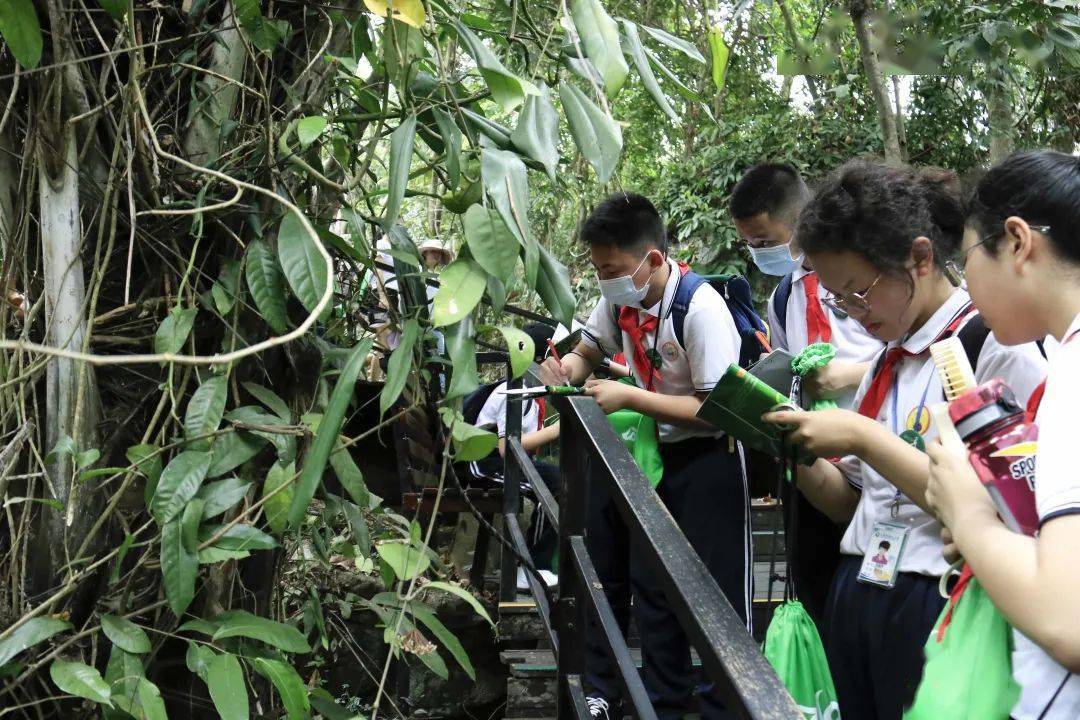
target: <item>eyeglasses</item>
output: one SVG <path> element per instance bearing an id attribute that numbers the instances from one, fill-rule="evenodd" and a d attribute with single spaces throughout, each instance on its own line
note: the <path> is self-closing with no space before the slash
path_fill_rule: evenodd
<path id="1" fill-rule="evenodd" d="M 946 267 L 950 272 L 962 279 L 966 273 L 966 269 L 970 255 L 975 249 L 1004 234 L 1004 230 L 993 234 L 984 236 L 967 248 L 962 250 L 960 262 L 950 260 L 946 262 Z M 1050 234 L 1051 226 L 1047 225 L 1029 225 L 1030 229 L 1045 235 Z"/>
<path id="2" fill-rule="evenodd" d="M 830 291 L 821 301 L 831 308 L 842 313 L 849 314 L 853 310 L 859 313 L 868 313 L 872 306 L 868 300 L 868 296 L 876 286 L 884 274 L 880 273 L 865 291 L 837 294 Z"/>

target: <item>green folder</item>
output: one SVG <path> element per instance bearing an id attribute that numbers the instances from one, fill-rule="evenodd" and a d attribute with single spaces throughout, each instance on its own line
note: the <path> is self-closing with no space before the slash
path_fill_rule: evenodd
<path id="1" fill-rule="evenodd" d="M 783 430 L 779 427 L 761 420 L 762 416 L 770 411 L 782 409 L 795 409 L 789 399 L 739 366 L 732 363 L 702 404 L 697 416 L 729 434 L 749 447 L 780 458 L 791 450 L 784 445 Z M 799 461 L 805 464 L 813 459 L 800 450 Z"/>

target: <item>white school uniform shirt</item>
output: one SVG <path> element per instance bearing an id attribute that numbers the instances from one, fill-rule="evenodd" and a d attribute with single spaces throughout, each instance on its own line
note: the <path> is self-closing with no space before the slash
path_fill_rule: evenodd
<path id="1" fill-rule="evenodd" d="M 847 456 L 838 463 L 839 468 L 849 482 L 862 492 L 854 515 L 841 541 L 841 554 L 864 556 L 875 522 L 884 521 L 907 525 L 910 529 L 898 565 L 898 571 L 933 576 L 941 576 L 949 566 L 942 556 L 943 547 L 940 537 L 941 524 L 904 495 L 900 496 L 897 517 L 893 518 L 891 510 L 897 498 L 897 488 L 856 456 Z M 897 367 L 896 380 L 885 398 L 877 419 L 897 434 L 913 427 L 917 409 L 945 401 L 940 378 L 929 352 L 929 347 L 947 327 L 971 302 L 966 290 L 957 289 L 920 329 L 904 340 L 888 343 L 885 352 L 897 346 L 918 355 L 903 357 Z M 991 332 L 986 338 L 976 363 L 975 376 L 979 384 L 1001 377 L 1013 391 L 1022 405 L 1046 376 L 1046 362 L 1035 343 L 1009 347 L 999 344 Z M 927 411 L 923 410 L 920 414 L 924 441 L 928 443 L 937 437 L 938 433 Z M 867 374 L 856 395 L 854 406 L 857 410 L 872 381 L 874 365 Z M 977 313 L 971 312 L 957 330 L 962 329 Z M 898 413 L 893 411 L 894 397 Z"/>
<path id="2" fill-rule="evenodd" d="M 495 427 L 499 438 L 506 438 L 506 409 L 507 397 L 503 392 L 508 388 L 505 381 L 495 387 L 484 403 L 477 417 L 476 427 Z M 521 425 L 521 431 L 523 435 L 540 429 L 540 418 L 539 403 L 534 399 L 524 399 L 521 403 L 522 420 Z"/>
<path id="3" fill-rule="evenodd" d="M 654 378 L 654 389 L 659 394 L 681 396 L 710 392 L 731 363 L 738 364 L 741 341 L 725 301 L 708 283 L 701 285 L 691 298 L 684 324 L 685 349 L 676 340 L 670 315 L 672 303 L 682 275 L 676 262 L 668 258 L 670 273 L 661 301 L 648 309 L 638 309 L 640 320 L 647 314 L 660 318 L 657 330 L 648 334 L 644 341 L 645 348 L 658 348 L 662 363 Z M 648 380 L 651 367 L 635 368 L 633 343 L 618 327 L 614 307 L 602 297 L 588 319 L 582 337 L 582 341 L 610 356 L 622 351 L 642 387 Z M 671 443 L 695 437 L 720 437 L 719 431 L 681 427 L 658 422 L 660 443 Z"/>
<path id="4" fill-rule="evenodd" d="M 809 345 L 807 329 L 807 299 L 803 280 L 814 271 L 799 267 L 793 274 L 790 294 L 785 311 L 786 329 L 780 325 L 775 304 L 775 289 L 769 300 L 767 312 L 773 347 L 784 348 L 795 356 Z M 817 290 L 818 299 L 829 322 L 832 336 L 830 342 L 836 349 L 836 359 L 843 362 L 858 363 L 872 361 L 884 347 L 884 343 L 868 333 L 859 322 L 845 315 L 838 314 L 821 301 L 829 292 L 819 283 Z M 853 388 L 836 398 L 837 406 L 850 410 L 857 390 Z"/>
<path id="5" fill-rule="evenodd" d="M 1080 513 L 1080 475 L 1077 471 L 1076 454 L 1075 408 L 1080 399 L 1080 376 L 1076 371 L 1080 366 L 1080 335 L 1063 344 L 1058 344 L 1050 362 L 1046 391 L 1036 417 L 1039 427 L 1036 461 L 1035 496 L 1040 525 L 1062 515 Z M 1017 720 L 1072 720 L 1080 716 L 1080 679 L 1054 660 L 1041 648 L 1018 631 L 1014 630 L 1013 676 L 1021 688 L 1021 695 L 1011 715 Z M 1065 336 L 1067 338 L 1080 331 L 1080 314 L 1074 320 Z"/>

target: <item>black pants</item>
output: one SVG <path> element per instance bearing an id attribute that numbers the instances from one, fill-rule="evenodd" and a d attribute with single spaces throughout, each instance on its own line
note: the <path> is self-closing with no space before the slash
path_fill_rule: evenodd
<path id="1" fill-rule="evenodd" d="M 802 493 L 798 492 L 794 485 L 785 481 L 781 485 L 780 495 L 785 509 L 784 517 L 785 539 L 790 548 L 788 572 L 792 578 L 796 594 L 822 633 L 827 597 L 840 559 L 839 546 L 844 532 L 825 515 L 812 506 Z"/>
<path id="2" fill-rule="evenodd" d="M 924 660 L 923 648 L 946 601 L 938 592 L 938 578 L 909 573 L 898 573 L 895 588 L 889 589 L 857 582 L 862 557 L 844 556 L 840 562 L 827 603 L 825 644 L 842 717 L 860 720 L 900 720 L 904 709 L 911 704 L 922 675 Z"/>
<path id="3" fill-rule="evenodd" d="M 551 570 L 554 557 L 558 542 L 558 536 L 542 509 L 537 499 L 526 538 L 528 547 L 534 566 L 538 569 Z M 561 473 L 557 466 L 549 462 L 534 460 L 533 464 L 541 479 L 558 502 L 561 484 Z"/>
<path id="4" fill-rule="evenodd" d="M 656 492 L 741 618 L 747 622 L 752 589 L 749 502 L 740 454 L 728 452 L 727 440 L 704 438 L 660 445 L 665 474 Z M 689 643 L 658 581 L 640 550 L 631 545 L 629 556 L 629 587 L 633 596 L 633 613 L 641 639 L 643 661 L 642 678 L 658 716 L 663 719 L 680 718 L 691 709 L 697 679 L 691 664 Z M 614 608 L 619 603 L 622 624 L 626 625 L 627 575 L 617 564 L 627 561 L 617 548 L 626 548 L 626 531 L 611 504 L 602 500 L 594 513 L 590 510 L 587 533 L 598 532 L 590 540 L 590 553 L 595 558 L 608 554 L 611 561 L 603 563 L 612 577 L 600 576 Z M 614 700 L 621 694 L 610 662 L 596 636 L 600 628 L 591 626 L 587 641 L 586 680 L 590 692 Z M 728 717 L 711 683 L 699 687 L 702 719 Z"/>

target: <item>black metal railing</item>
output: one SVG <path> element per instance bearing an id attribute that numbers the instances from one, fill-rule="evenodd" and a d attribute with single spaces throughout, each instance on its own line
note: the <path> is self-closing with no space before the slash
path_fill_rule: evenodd
<path id="1" fill-rule="evenodd" d="M 539 511 L 558 529 L 559 588 L 556 608 L 550 608 L 547 592 L 540 579 L 528 574 L 538 613 L 550 639 L 558 669 L 558 718 L 589 718 L 584 689 L 585 637 L 591 616 L 596 618 L 602 641 L 616 667 L 631 715 L 648 720 L 656 717 L 625 638 L 606 595 L 585 543 L 587 504 L 593 482 L 610 494 L 627 528 L 632 547 L 644 553 L 681 626 L 700 657 L 704 674 L 714 682 L 728 708 L 746 718 L 794 720 L 803 716 L 743 623 L 646 479 L 597 404 L 590 397 L 553 398 L 560 418 L 561 497 L 558 506 L 520 444 L 520 400 L 507 401 L 504 503 L 504 527 L 519 556 L 530 557 L 518 521 L 521 503 L 519 488 L 523 482 L 533 490 Z M 504 552 L 501 576 L 500 601 L 510 601 L 516 597 L 516 558 Z M 532 369 L 524 379 L 528 386 L 541 384 Z M 521 386 L 521 379 L 509 383 L 513 387 Z"/>

